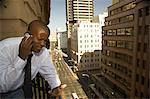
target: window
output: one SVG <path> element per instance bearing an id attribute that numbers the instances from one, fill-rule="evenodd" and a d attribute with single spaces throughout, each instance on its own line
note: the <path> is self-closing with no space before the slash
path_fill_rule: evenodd
<path id="1" fill-rule="evenodd" d="M 107 33 L 107 35 L 112 35 L 112 30 L 108 30 Z"/>
<path id="2" fill-rule="evenodd" d="M 144 85 L 145 80 L 144 76 L 141 76 L 141 84 Z"/>
<path id="3" fill-rule="evenodd" d="M 117 41 L 117 47 L 121 47 L 124 48 L 125 46 L 125 42 L 123 41 Z"/>
<path id="4" fill-rule="evenodd" d="M 136 88 L 135 90 L 135 96 L 139 95 L 138 94 L 138 92 Z"/>
<path id="5" fill-rule="evenodd" d="M 142 17 L 143 9 L 139 9 L 138 13 L 139 17 Z"/>
<path id="6" fill-rule="evenodd" d="M 128 20 L 130 21 L 134 19 L 134 15 L 131 15 L 127 16 Z"/>
<path id="7" fill-rule="evenodd" d="M 137 59 L 137 67 L 141 66 L 140 65 L 140 61 L 141 60 Z"/>
<path id="8" fill-rule="evenodd" d="M 108 41 L 107 44 L 107 46 L 114 47 L 116 46 L 116 41 Z"/>
<path id="9" fill-rule="evenodd" d="M 125 48 L 129 49 L 133 49 L 133 42 L 125 42 Z"/>
<path id="10" fill-rule="evenodd" d="M 138 51 L 140 51 L 141 47 L 141 43 L 138 43 L 137 50 Z"/>
<path id="11" fill-rule="evenodd" d="M 140 95 L 141 98 L 143 98 L 143 92 L 141 92 Z"/>
<path id="12" fill-rule="evenodd" d="M 144 52 L 147 52 L 147 45 L 148 44 L 144 43 L 144 50 L 143 48 Z"/>
<path id="13" fill-rule="evenodd" d="M 116 35 L 117 31 L 118 30 L 112 30 L 112 35 Z"/>
<path id="14" fill-rule="evenodd" d="M 126 28 L 125 30 L 125 34 L 128 35 L 133 35 L 133 28 Z"/>
<path id="15" fill-rule="evenodd" d="M 139 26 L 138 29 L 138 34 L 142 34 L 142 26 Z"/>
<path id="16" fill-rule="evenodd" d="M 139 80 L 139 76 L 140 75 L 136 74 L 136 82 L 140 81 Z"/>
<path id="17" fill-rule="evenodd" d="M 120 29 L 120 35 L 125 35 L 125 29 Z"/>
<path id="18" fill-rule="evenodd" d="M 121 29 L 117 29 L 117 35 L 120 35 L 121 31 Z"/>
<path id="19" fill-rule="evenodd" d="M 149 25 L 147 25 L 145 26 L 145 30 L 144 34 L 148 34 L 149 32 Z"/>
<path id="20" fill-rule="evenodd" d="M 146 65 L 146 61 L 144 60 L 143 59 L 143 64 L 142 68 L 145 69 Z"/>
<path id="21" fill-rule="evenodd" d="M 150 15 L 149 14 L 149 10 L 150 12 L 149 7 L 147 7 L 145 8 L 146 12 L 146 16 Z"/>

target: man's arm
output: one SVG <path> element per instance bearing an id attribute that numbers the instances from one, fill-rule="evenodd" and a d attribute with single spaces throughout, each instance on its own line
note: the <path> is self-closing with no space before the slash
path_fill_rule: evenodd
<path id="1" fill-rule="evenodd" d="M 61 83 L 55 68 L 53 64 L 51 62 L 49 52 L 46 48 L 45 51 L 44 51 L 42 56 L 43 56 L 42 60 L 42 64 L 41 65 L 43 66 L 41 66 L 39 71 L 42 76 L 42 78 L 43 76 L 45 80 L 48 81 L 48 82 L 51 87 L 52 90 L 54 88 L 60 86 Z"/>
<path id="2" fill-rule="evenodd" d="M 51 90 L 49 91 L 48 92 L 50 96 L 53 96 L 57 98 L 55 99 L 59 99 L 60 96 L 62 99 L 66 99 L 64 97 L 63 89 L 68 85 L 64 84 L 61 84 L 61 83 L 55 68 L 53 64 L 51 63 L 50 58 L 49 51 L 47 50 L 44 55 L 44 59 L 42 60 L 44 60 L 43 65 L 40 69 L 40 73 L 48 82 L 51 87 Z"/>
<path id="3" fill-rule="evenodd" d="M 23 81 L 24 81 L 23 76 L 24 76 L 23 72 L 24 66 L 25 68 L 26 61 L 25 61 L 28 56 L 31 52 L 32 42 L 32 37 L 29 37 L 26 41 L 26 37 L 24 37 L 19 45 L 19 49 L 17 45 L 13 45 L 10 44 L 10 40 L 9 43 L 4 42 L 6 41 L 0 43 L 1 47 L 0 48 L 0 93 L 3 92 L 7 92 L 13 90 L 14 90 L 22 85 Z M 8 44 L 10 46 L 5 46 L 4 44 Z M 19 41 L 19 38 L 16 40 Z M 13 40 L 11 43 L 14 43 Z M 20 42 L 16 43 L 18 44 Z"/>
<path id="4" fill-rule="evenodd" d="M 16 57 L 12 56 L 12 53 L 15 53 L 17 49 L 6 47 L 1 47 L 0 50 L 0 93 L 4 92 L 8 92 L 8 91 L 16 89 L 18 86 L 19 88 L 19 84 L 17 85 L 18 82 L 21 82 L 19 81 L 22 74 L 23 70 L 24 67 L 26 62 L 23 60 L 18 56 Z"/>

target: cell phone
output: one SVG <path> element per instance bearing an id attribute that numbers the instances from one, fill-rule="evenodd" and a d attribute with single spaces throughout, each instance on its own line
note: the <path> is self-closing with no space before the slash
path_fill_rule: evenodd
<path id="1" fill-rule="evenodd" d="M 26 41 L 31 35 L 27 32 L 23 35 L 26 36 Z"/>

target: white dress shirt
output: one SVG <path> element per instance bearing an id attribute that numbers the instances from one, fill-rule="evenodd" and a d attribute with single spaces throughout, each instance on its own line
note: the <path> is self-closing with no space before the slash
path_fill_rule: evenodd
<path id="1" fill-rule="evenodd" d="M 0 41 L 0 93 L 3 93 L 11 91 L 16 89 L 22 86 L 24 82 L 24 68 L 26 64 L 27 60 L 23 60 L 18 56 L 19 50 L 19 45 L 22 39 L 21 37 L 18 37 L 14 38 L 10 38 Z M 31 76 L 33 80 L 38 72 L 39 72 L 44 79 L 48 82 L 52 89 L 60 85 L 60 83 L 61 83 L 56 71 L 55 67 L 54 66 L 51 62 L 49 52 L 46 48 L 43 48 L 41 52 L 39 53 L 34 53 L 33 51 L 33 56 L 31 62 Z"/>

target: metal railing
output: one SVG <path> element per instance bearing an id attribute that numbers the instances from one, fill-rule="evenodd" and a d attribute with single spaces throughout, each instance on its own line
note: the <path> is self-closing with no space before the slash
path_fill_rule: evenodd
<path id="1" fill-rule="evenodd" d="M 38 73 L 36 77 L 35 77 L 32 82 L 33 86 L 32 84 L 33 88 L 32 89 L 33 95 L 33 99 L 51 99 L 49 95 L 48 94 L 49 87 L 48 84 L 44 79 L 45 78 L 41 78 L 43 77 Z"/>

